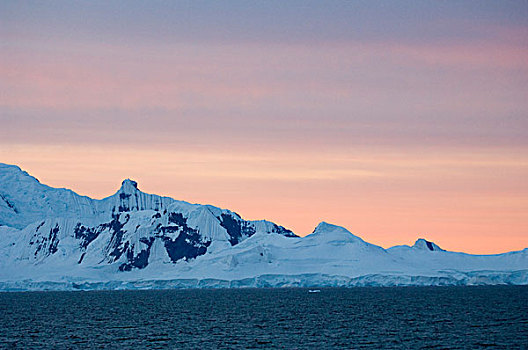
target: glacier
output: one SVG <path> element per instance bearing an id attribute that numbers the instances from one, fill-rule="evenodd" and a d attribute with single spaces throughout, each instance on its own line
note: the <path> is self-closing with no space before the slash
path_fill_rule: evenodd
<path id="1" fill-rule="evenodd" d="M 367 242 L 342 227 L 323 222 L 309 235 L 300 237 L 290 230 L 267 220 L 252 221 L 245 220 L 235 212 L 209 205 L 200 205 L 142 192 L 135 181 L 126 178 L 115 194 L 100 200 L 79 195 L 70 190 L 46 186 L 17 166 L 0 163 L 0 291 L 194 288 L 396 286 L 528 284 L 528 249 L 493 255 L 475 255 L 444 250 L 434 243 L 421 238 L 412 246 L 403 245 L 386 249 Z"/>

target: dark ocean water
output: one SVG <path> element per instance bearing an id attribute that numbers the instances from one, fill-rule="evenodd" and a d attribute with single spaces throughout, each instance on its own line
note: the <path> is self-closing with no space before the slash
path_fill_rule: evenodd
<path id="1" fill-rule="evenodd" d="M 0 347 L 27 349 L 105 348 L 171 348 L 176 349 L 277 348 L 295 349 L 314 348 L 397 348 L 406 349 L 429 348 L 487 348 L 528 349 L 528 287 L 497 286 L 493 287 L 445 287 L 335 288 L 321 289 L 321 293 L 309 293 L 307 289 L 168 290 L 148 291 L 41 292 L 11 293 L 0 293 Z"/>

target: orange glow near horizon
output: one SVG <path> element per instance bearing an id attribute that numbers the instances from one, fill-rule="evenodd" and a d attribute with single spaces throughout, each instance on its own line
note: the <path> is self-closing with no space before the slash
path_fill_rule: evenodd
<path id="1" fill-rule="evenodd" d="M 282 225 L 303 236 L 311 232 L 318 222 L 326 221 L 343 226 L 367 241 L 385 247 L 401 244 L 412 244 L 419 236 L 434 241 L 445 249 L 482 254 L 498 253 L 526 248 L 528 192 L 524 176 L 528 169 L 528 157 L 522 152 L 505 157 L 501 152 L 427 152 L 412 150 L 404 153 L 378 149 L 365 149 L 327 154 L 317 151 L 302 153 L 292 151 L 264 152 L 249 149 L 247 153 L 201 151 L 191 152 L 176 149 L 155 147 L 135 149 L 114 146 L 98 147 L 78 146 L 2 145 L 0 149 L 0 158 L 4 162 L 18 165 L 45 184 L 55 187 L 65 187 L 93 198 L 102 198 L 115 193 L 124 178 L 131 178 L 137 181 L 141 190 L 195 203 L 210 204 L 236 211 L 247 219 L 267 219 Z"/>
<path id="2" fill-rule="evenodd" d="M 49 186 L 70 188 L 80 194 L 100 199 L 115 193 L 124 177 L 136 180 L 141 190 L 197 203 L 208 203 L 238 212 L 246 219 L 268 219 L 306 236 L 322 220 L 345 227 L 370 242 L 386 247 L 413 243 L 420 236 L 446 249 L 474 253 L 497 253 L 528 248 L 528 2 L 522 1 L 470 3 L 466 2 L 431 2 L 402 6 L 396 2 L 276 2 L 206 3 L 184 2 L 128 3 L 124 12 L 120 5 L 104 2 L 4 2 L 0 2 L 0 162 L 16 164 Z"/>

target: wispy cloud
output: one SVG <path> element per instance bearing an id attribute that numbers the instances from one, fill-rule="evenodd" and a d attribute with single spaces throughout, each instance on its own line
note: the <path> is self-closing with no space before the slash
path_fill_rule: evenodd
<path id="1" fill-rule="evenodd" d="M 522 1 L 439 2 L 435 1 L 355 2 L 282 1 L 213 3 L 197 2 L 109 2 L 7 2 L 0 2 L 0 161 L 19 164 L 52 185 L 72 187 L 82 193 L 101 197 L 112 193 L 122 178 L 134 177 L 149 191 L 199 202 L 210 202 L 240 211 L 251 218 L 269 217 L 306 234 L 321 218 L 343 224 L 384 246 L 411 240 L 427 229 L 429 236 L 448 248 L 479 252 L 523 248 L 527 212 L 528 84 L 528 3 Z"/>

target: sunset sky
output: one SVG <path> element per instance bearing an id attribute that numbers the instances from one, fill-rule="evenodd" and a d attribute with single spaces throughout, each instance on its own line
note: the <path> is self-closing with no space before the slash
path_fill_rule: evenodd
<path id="1" fill-rule="evenodd" d="M 137 181 L 141 190 L 192 202 L 212 204 L 238 212 L 246 219 L 269 219 L 305 236 L 322 220 L 340 225 L 370 242 L 386 247 L 398 244 L 412 244 L 419 236 L 434 241 L 444 249 L 477 253 L 497 253 L 528 248 L 528 1 L 231 1 L 227 2 L 199 1 L 83 1 L 0 1 L 0 162 L 16 164 L 50 186 L 70 188 L 81 194 L 101 199 L 114 193 L 126 177 Z"/>

